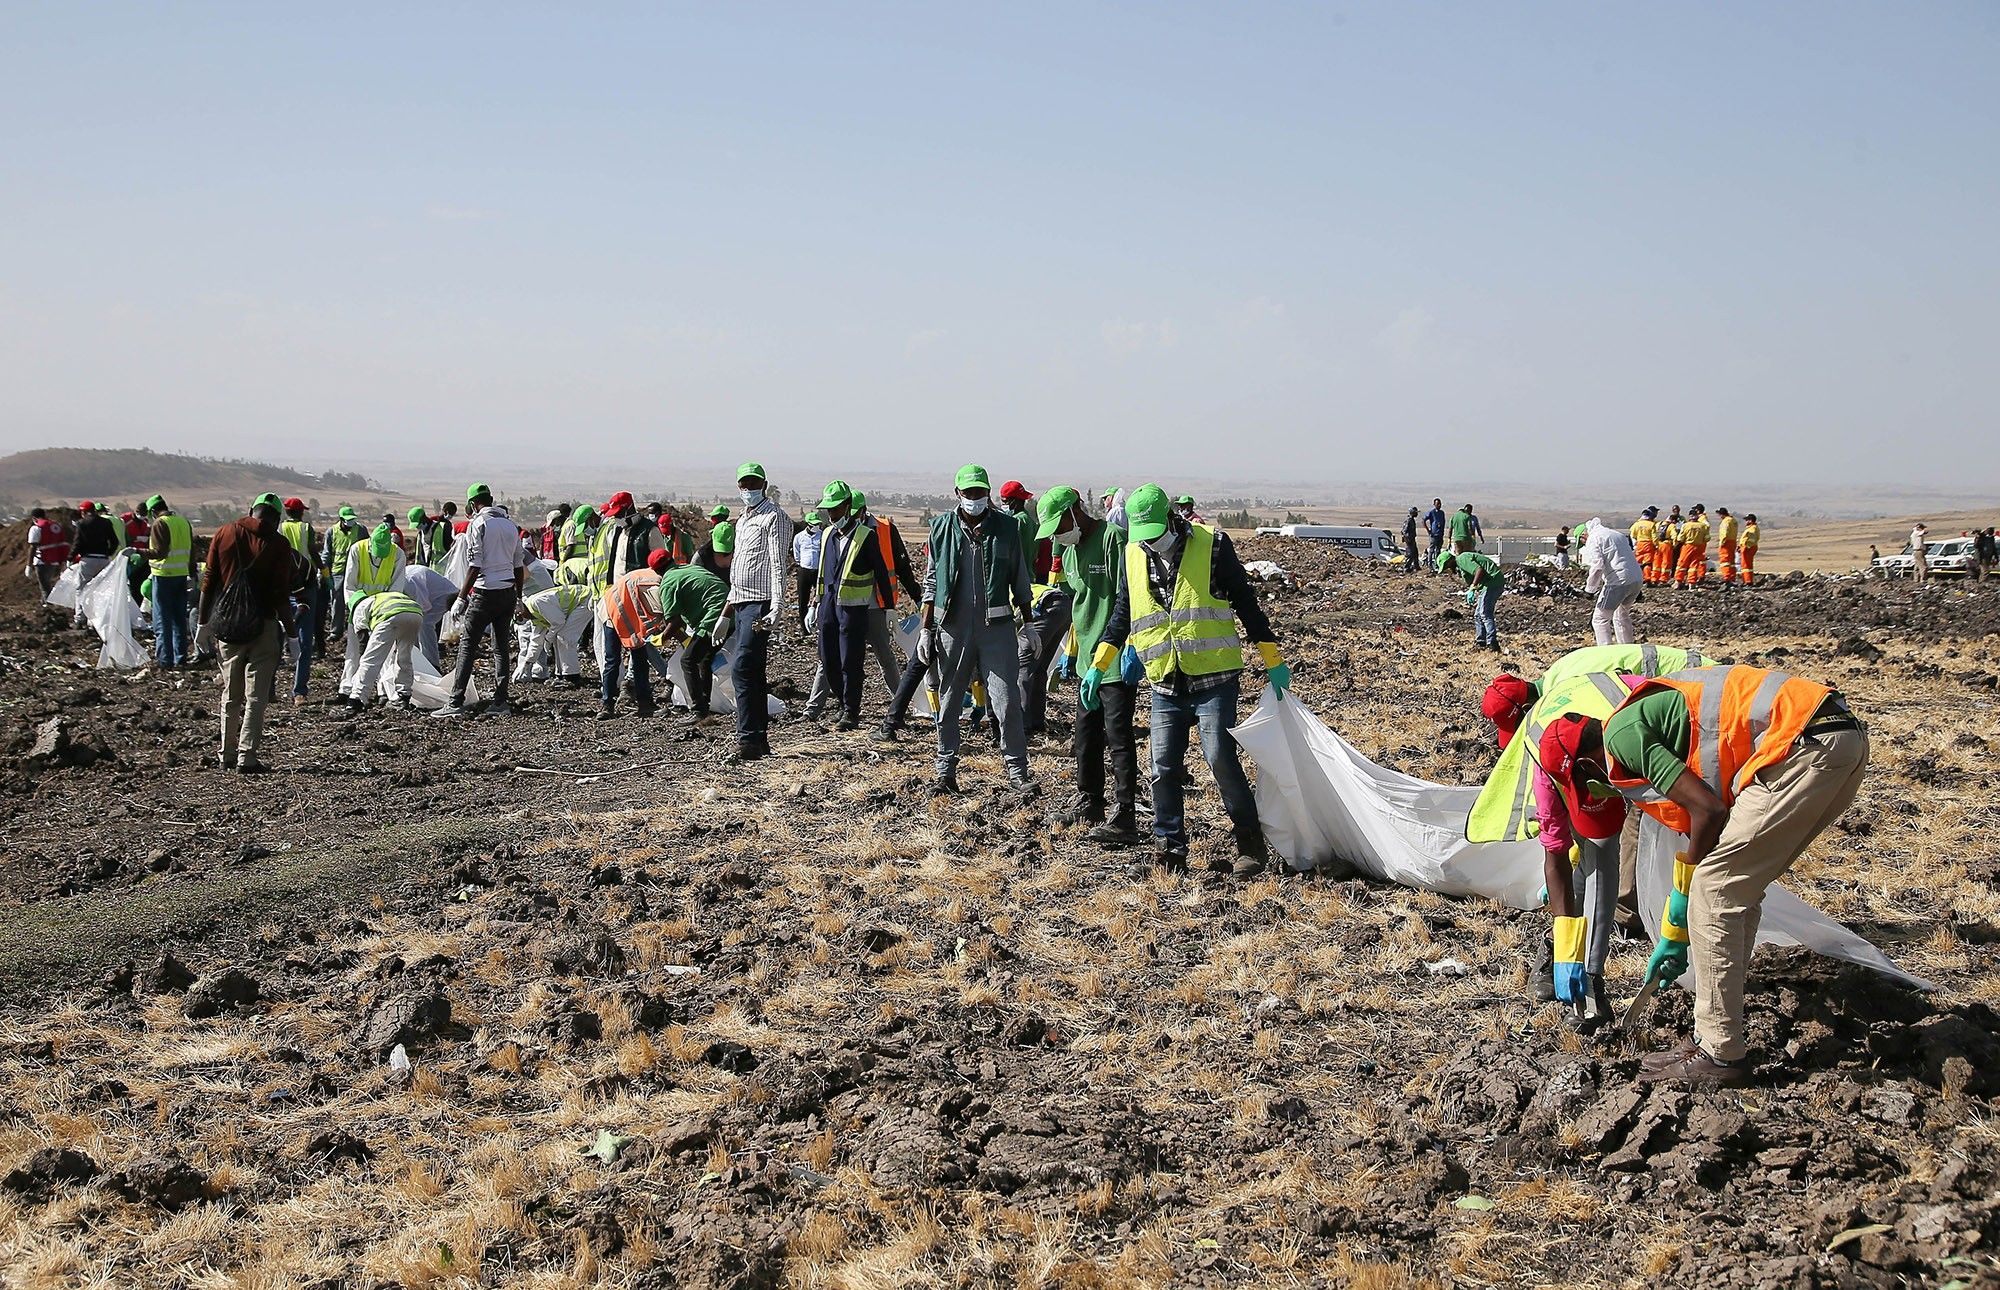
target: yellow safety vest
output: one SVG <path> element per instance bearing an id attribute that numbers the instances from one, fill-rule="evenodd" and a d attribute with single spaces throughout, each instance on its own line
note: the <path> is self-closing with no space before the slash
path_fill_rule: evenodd
<path id="1" fill-rule="evenodd" d="M 317 563 L 317 552 L 313 549 L 312 530 L 309 522 L 302 520 L 287 520 L 280 523 L 280 530 L 294 551 L 303 556 L 311 563 Z"/>
<path id="2" fill-rule="evenodd" d="M 877 603 L 877 580 L 874 574 L 857 568 L 861 556 L 871 541 L 880 541 L 876 532 L 864 532 L 857 521 L 843 537 L 846 543 L 838 586 L 837 603 L 845 607 L 860 607 Z"/>
<path id="3" fill-rule="evenodd" d="M 554 604 L 566 615 L 574 613 L 577 609 L 590 603 L 594 595 L 586 586 L 570 583 L 561 583 L 548 591 L 531 596 L 526 603 L 531 616 L 539 626 L 546 628 L 555 625 L 542 613 L 542 605 L 548 603 L 543 597 L 552 597 Z"/>
<path id="4" fill-rule="evenodd" d="M 1242 670 L 1243 658 L 1233 607 L 1212 594 L 1211 577 L 1215 530 L 1207 525 L 1190 525 L 1170 606 L 1160 606 L 1152 590 L 1143 543 L 1131 542 L 1125 552 L 1132 621 L 1128 641 L 1138 654 L 1150 683 L 1161 683 L 1176 672 L 1192 677 Z"/>
<path id="5" fill-rule="evenodd" d="M 378 561 L 373 559 L 369 543 L 361 542 L 354 545 L 349 552 L 349 559 L 356 561 L 358 587 L 354 599 L 355 603 L 368 596 L 389 591 L 394 586 L 396 550 L 392 547 L 389 553 Z"/>
<path id="6" fill-rule="evenodd" d="M 1470 842 L 1525 841 L 1540 833 L 1533 781 L 1539 767 L 1540 739 L 1550 723 L 1570 711 L 1602 719 L 1624 702 L 1627 692 L 1617 678 L 1618 674 L 1656 677 L 1703 664 L 1700 652 L 1649 644 L 1590 646 L 1570 652 L 1553 664 L 1541 680 L 1541 694 L 1487 780 L 1466 821 L 1465 836 Z"/>
<path id="7" fill-rule="evenodd" d="M 149 561 L 151 574 L 154 578 L 167 577 L 186 577 L 190 572 L 193 547 L 193 535 L 191 526 L 185 518 L 177 514 L 170 513 L 160 517 L 168 532 L 168 551 L 163 559 Z"/>
<path id="8" fill-rule="evenodd" d="M 401 592 L 385 591 L 362 597 L 355 610 L 356 619 L 371 627 L 379 625 L 394 617 L 421 612 L 421 608 L 413 598 Z"/>

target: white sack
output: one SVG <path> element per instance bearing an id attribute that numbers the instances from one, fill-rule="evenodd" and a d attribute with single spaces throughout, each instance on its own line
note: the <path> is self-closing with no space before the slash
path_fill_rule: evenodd
<path id="1" fill-rule="evenodd" d="M 734 713 L 733 676 L 727 655 L 719 650 L 715 653 L 709 709 L 712 714 L 726 715 Z M 665 669 L 671 692 L 671 703 L 678 707 L 692 709 L 692 688 L 688 677 L 685 656 L 685 646 L 681 646 L 667 661 Z M 767 713 L 772 718 L 787 715 L 788 706 L 774 695 L 767 694 Z"/>
<path id="2" fill-rule="evenodd" d="M 103 641 L 97 666 L 103 668 L 133 669 L 144 666 L 152 660 L 151 654 L 137 642 L 132 626 L 138 610 L 122 568 L 108 569 L 83 590 L 79 604 L 84 618 Z"/>
<path id="3" fill-rule="evenodd" d="M 451 691 L 451 679 L 442 674 L 418 648 L 412 651 L 413 682 L 412 687 L 412 703 L 420 709 L 438 709 L 448 704 Z M 480 701 L 481 696 L 475 681 L 469 680 L 465 700 L 467 707 Z M 392 687 L 384 694 L 392 697 Z M 385 670 L 384 683 L 389 680 Z"/>
<path id="4" fill-rule="evenodd" d="M 77 606 L 78 595 L 81 582 L 81 564 L 73 563 L 66 568 L 47 595 L 45 603 L 54 607 L 74 610 Z"/>
<path id="5" fill-rule="evenodd" d="M 920 613 L 911 613 L 898 623 L 895 634 L 902 650 L 907 666 L 919 666 L 916 661 L 917 648 L 922 628 L 922 619 Z M 935 714 L 929 696 L 929 687 L 927 683 L 919 686 L 912 698 L 908 712 L 933 718 Z"/>
<path id="6" fill-rule="evenodd" d="M 1333 857 L 1343 860 L 1374 877 L 1450 895 L 1487 897 L 1521 910 L 1540 906 L 1542 849 L 1538 841 L 1470 843 L 1464 840 L 1464 823 L 1481 789 L 1435 785 L 1374 764 L 1322 723 L 1294 696 L 1280 700 L 1268 687 L 1251 715 L 1232 732 L 1257 765 L 1256 799 L 1268 842 L 1294 869 L 1309 869 Z M 1896 968 L 1877 948 L 1775 883 L 1764 901 L 1758 944 L 1799 945 L 1824 955 L 1868 967 L 1921 989 L 1935 986 Z M 1646 816 L 1636 859 L 1639 904 L 1650 934 L 1657 936 L 1656 922 L 1669 886 L 1678 837 Z"/>

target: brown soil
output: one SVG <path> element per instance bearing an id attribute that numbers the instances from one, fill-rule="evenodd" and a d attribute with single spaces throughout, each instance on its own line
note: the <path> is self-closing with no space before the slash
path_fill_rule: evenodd
<path id="1" fill-rule="evenodd" d="M 1126 861 L 1051 819 L 1071 773 L 1059 743 L 1035 751 L 1048 799 L 1011 798 L 990 754 L 968 760 L 965 798 L 930 800 L 925 740 L 883 747 L 793 720 L 774 729 L 775 759 L 733 769 L 722 722 L 592 723 L 589 696 L 533 689 L 520 715 L 463 722 L 274 709 L 276 773 L 250 780 L 209 769 L 218 699 L 212 677 L 99 674 L 87 639 L 15 610 L 0 612 L 0 770 L 11 811 L 0 835 L 0 1282 L 34 1288 L 98 1278 L 145 1285 L 931 1285 L 1990 1284 L 2000 1232 L 2000 984 L 1989 759 L 2000 735 L 1990 649 L 2000 598 L 1840 582 L 1650 595 L 1639 612 L 1649 634 L 1837 683 L 1872 723 L 1877 759 L 1859 800 L 1791 875 L 1791 886 L 1943 987 L 1931 997 L 1795 952 L 1760 954 L 1750 993 L 1757 1082 L 1737 1092 L 1645 1091 L 1621 1044 L 1578 1037 L 1524 989 L 1542 918 L 1358 881 L 1126 874 Z M 1286 543 L 1245 541 L 1245 557 L 1278 559 L 1296 582 L 1267 591 L 1304 700 L 1372 757 L 1442 782 L 1476 782 L 1494 755 L 1475 702 L 1495 658 L 1470 652 L 1463 602 L 1445 585 Z M 1588 638 L 1588 603 L 1558 584 L 1502 600 L 1503 661 L 1528 670 Z M 1227 827 L 1196 758 L 1196 862 L 1226 853 Z M 1669 990 L 1647 1038 L 1662 1047 L 1688 1024 L 1687 998 Z M 1617 954 L 1613 993 L 1636 987 L 1643 947 Z M 793 640 L 780 669 L 795 700 L 810 664 Z M 60 719 L 60 753 L 33 757 L 38 734 Z"/>

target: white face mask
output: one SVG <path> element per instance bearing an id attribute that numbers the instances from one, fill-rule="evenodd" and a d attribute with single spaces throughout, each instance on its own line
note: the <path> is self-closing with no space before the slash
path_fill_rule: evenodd
<path id="1" fill-rule="evenodd" d="M 967 515 L 975 518 L 984 515 L 990 506 L 990 498 L 983 497 L 974 499 L 966 498 L 961 498 L 960 506 L 962 511 Z"/>
<path id="2" fill-rule="evenodd" d="M 1054 534 L 1052 540 L 1057 544 L 1063 546 L 1074 546 L 1080 541 L 1081 529 L 1077 526 L 1072 526 Z"/>
<path id="3" fill-rule="evenodd" d="M 740 490 L 739 494 L 742 504 L 746 507 L 755 507 L 763 501 L 765 493 L 761 488 L 754 490 Z"/>
<path id="4" fill-rule="evenodd" d="M 1143 543 L 1147 549 L 1157 555 L 1164 556 L 1169 555 L 1177 546 L 1180 540 L 1180 533 L 1175 529 L 1170 527 L 1159 537 Z"/>

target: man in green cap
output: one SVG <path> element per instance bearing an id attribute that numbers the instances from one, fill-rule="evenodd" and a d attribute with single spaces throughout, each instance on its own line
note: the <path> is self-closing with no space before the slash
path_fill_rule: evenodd
<path id="1" fill-rule="evenodd" d="M 1500 565 L 1490 557 L 1475 550 L 1441 552 L 1436 567 L 1440 573 L 1456 572 L 1467 584 L 1466 600 L 1472 609 L 1476 648 L 1498 651 L 1496 609 L 1504 585 Z"/>
<path id="2" fill-rule="evenodd" d="M 352 692 L 368 641 L 370 618 L 356 613 L 361 602 L 374 595 L 405 590 L 406 557 L 386 520 L 375 527 L 364 541 L 349 548 L 340 593 L 347 629 L 346 648 L 339 691 L 345 696 Z M 412 641 L 417 630 L 412 627 Z"/>
<path id="3" fill-rule="evenodd" d="M 938 661 L 942 683 L 938 726 L 937 791 L 956 792 L 962 698 L 975 678 L 984 677 L 989 702 L 1002 737 L 1002 754 L 1012 786 L 1029 793 L 1035 786 L 1028 767 L 1020 706 L 1016 622 L 1033 614 L 1033 593 L 1029 557 L 1022 547 L 1021 528 L 1012 516 L 991 511 L 989 475 L 981 465 L 965 465 L 955 476 L 956 508 L 930 521 L 929 566 L 924 583 L 918 664 Z"/>
<path id="4" fill-rule="evenodd" d="M 489 715 L 505 715 L 513 711 L 508 696 L 511 662 L 512 626 L 528 555 L 519 529 L 484 483 L 468 487 L 467 568 L 458 593 L 468 606 L 448 703 L 431 713 L 434 718 L 450 719 L 464 716 L 464 699 L 482 640 L 491 632 L 495 651 L 495 696 L 485 709 Z"/>
<path id="5" fill-rule="evenodd" d="M 355 545 L 366 541 L 369 531 L 359 522 L 354 506 L 342 505 L 338 509 L 336 522 L 328 530 L 320 563 L 326 573 L 328 590 L 328 613 L 321 617 L 321 653 L 325 653 L 332 637 L 346 633 L 348 621 L 348 610 L 342 590 L 350 552 Z"/>
<path id="6" fill-rule="evenodd" d="M 193 650 L 188 636 L 189 580 L 193 571 L 195 542 L 192 527 L 186 519 L 174 512 L 161 495 L 149 497 L 146 508 L 151 520 L 148 550 L 152 587 L 152 609 L 156 663 L 161 670 L 177 669 L 191 661 Z"/>
<path id="7" fill-rule="evenodd" d="M 1086 838 L 1101 845 L 1130 846 L 1139 843 L 1136 821 L 1137 776 L 1136 739 L 1133 721 L 1135 689 L 1120 669 L 1107 673 L 1098 687 L 1098 707 L 1078 712 L 1072 741 L 1079 797 L 1071 809 L 1075 819 L 1095 824 Z M 1071 597 L 1072 657 L 1093 658 L 1117 601 L 1124 574 L 1126 533 L 1091 513 L 1073 487 L 1057 486 L 1043 495 L 1038 506 L 1037 539 L 1050 541 L 1060 553 L 1064 580 Z M 1108 753 L 1111 769 L 1111 815 L 1106 818 L 1105 767 Z"/>
<path id="8" fill-rule="evenodd" d="M 707 513 L 707 517 L 712 524 L 723 522 L 730 519 L 730 508 L 725 504 L 718 504 Z"/>
<path id="9" fill-rule="evenodd" d="M 266 704 L 273 693 L 284 634 L 293 628 L 290 592 L 294 573 L 292 549 L 279 531 L 280 509 L 274 496 L 267 494 L 255 500 L 248 515 L 220 528 L 212 542 L 200 594 L 197 636 L 219 650 L 224 693 L 219 764 L 224 769 L 252 775 L 265 769 L 260 753 Z"/>
<path id="10" fill-rule="evenodd" d="M 434 568 L 441 567 L 448 557 L 453 537 L 449 527 L 442 518 L 430 516 L 421 504 L 411 508 L 407 516 L 411 524 L 413 547 L 411 562 Z"/>
<path id="11" fill-rule="evenodd" d="M 558 536 L 555 559 L 559 566 L 566 565 L 570 560 L 588 558 L 601 521 L 598 511 L 591 505 L 582 505 L 575 508 L 564 522 Z"/>
<path id="12" fill-rule="evenodd" d="M 1129 640 L 1143 667 L 1151 692 L 1151 776 L 1156 860 L 1171 869 L 1185 866 L 1189 849 L 1184 817 L 1185 758 L 1191 730 L 1198 728 L 1203 751 L 1232 824 L 1238 859 L 1229 867 L 1240 877 L 1262 872 L 1268 854 L 1255 804 L 1233 737 L 1244 661 L 1237 624 L 1256 646 L 1273 688 L 1282 696 L 1291 682 L 1272 629 L 1229 538 L 1218 529 L 1191 523 L 1174 514 L 1164 490 L 1150 483 L 1134 491 L 1125 501 L 1129 535 L 1123 580 L 1112 612 L 1080 683 L 1080 702 L 1087 711 L 1102 706 L 1102 688 L 1116 671 L 1120 652 Z"/>
<path id="13" fill-rule="evenodd" d="M 850 486 L 837 478 L 826 485 L 818 509 L 827 522 L 823 540 L 817 627 L 820 668 L 830 697 L 842 710 L 837 729 L 845 731 L 858 728 L 861 696 L 870 644 L 871 619 L 879 600 L 891 594 L 890 575 L 874 530 L 860 527 Z"/>
<path id="14" fill-rule="evenodd" d="M 890 586 L 885 593 L 878 593 L 875 610 L 870 616 L 869 642 L 881 670 L 885 687 L 893 693 L 899 689 L 903 670 L 895 642 L 894 615 L 898 606 L 896 590 L 899 586 L 913 604 L 921 600 L 921 582 L 916 574 L 904 539 L 897 525 L 889 517 L 873 515 L 863 490 L 852 489 L 852 504 L 857 534 L 871 534 L 890 573 Z"/>
<path id="15" fill-rule="evenodd" d="M 745 462 L 737 469 L 738 483 L 743 510 L 734 525 L 729 604 L 725 614 L 730 650 L 737 742 L 736 759 L 740 762 L 768 756 L 768 664 L 770 647 L 782 643 L 793 524 L 788 513 L 768 496 L 768 477 L 761 463 Z"/>

